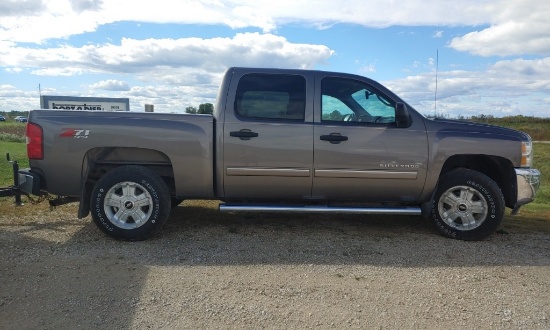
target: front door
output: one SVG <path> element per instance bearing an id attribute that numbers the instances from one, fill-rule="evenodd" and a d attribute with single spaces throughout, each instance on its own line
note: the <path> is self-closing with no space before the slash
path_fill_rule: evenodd
<path id="1" fill-rule="evenodd" d="M 361 81 L 350 78 L 332 77 L 318 77 L 316 84 L 318 90 L 316 94 L 321 96 L 316 105 L 315 111 L 319 113 L 314 130 L 314 176 L 312 194 L 314 198 L 339 200 L 398 201 L 404 202 L 417 200 L 422 191 L 426 177 L 428 150 L 426 133 L 422 121 L 414 118 L 409 128 L 397 128 L 395 121 L 395 101 L 367 81 Z"/>

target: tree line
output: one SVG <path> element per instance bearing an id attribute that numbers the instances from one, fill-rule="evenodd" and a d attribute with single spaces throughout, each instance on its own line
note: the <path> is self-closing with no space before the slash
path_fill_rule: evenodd
<path id="1" fill-rule="evenodd" d="M 185 113 L 192 114 L 212 114 L 214 109 L 214 107 L 212 103 L 203 103 L 205 104 L 200 104 L 198 108 L 191 106 L 186 107 L 185 112 Z"/>

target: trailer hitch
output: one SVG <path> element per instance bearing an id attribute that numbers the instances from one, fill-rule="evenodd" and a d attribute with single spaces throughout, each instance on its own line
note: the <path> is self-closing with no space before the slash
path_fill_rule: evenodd
<path id="1" fill-rule="evenodd" d="M 12 164 L 13 176 L 13 185 L 9 187 L 0 187 L 0 197 L 9 197 L 13 196 L 15 200 L 15 203 L 18 207 L 23 205 L 21 197 L 23 195 L 28 195 L 19 188 L 19 178 L 18 174 L 19 170 L 19 165 L 17 161 L 11 161 L 9 153 L 7 153 L 6 156 L 7 161 Z"/>

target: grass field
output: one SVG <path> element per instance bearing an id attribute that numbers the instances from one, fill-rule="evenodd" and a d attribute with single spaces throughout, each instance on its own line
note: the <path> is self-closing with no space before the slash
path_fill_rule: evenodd
<path id="1" fill-rule="evenodd" d="M 11 134 L 23 137 L 25 136 L 25 131 L 26 125 L 25 123 L 7 122 L 0 122 L 0 135 Z"/>
<path id="2" fill-rule="evenodd" d="M 550 118 L 544 118 L 530 117 L 518 116 L 499 118 L 489 117 L 481 115 L 482 116 L 471 119 L 472 121 L 486 123 L 494 125 L 501 126 L 523 131 L 529 134 L 534 141 L 550 141 Z"/>
<path id="3" fill-rule="evenodd" d="M 11 185 L 13 181 L 12 166 L 6 159 L 6 154 L 9 153 L 12 160 L 17 160 L 21 168 L 28 167 L 28 160 L 26 154 L 26 145 L 22 143 L 5 142 L 0 140 L 0 150 L 2 154 L 0 156 L 0 187 Z"/>

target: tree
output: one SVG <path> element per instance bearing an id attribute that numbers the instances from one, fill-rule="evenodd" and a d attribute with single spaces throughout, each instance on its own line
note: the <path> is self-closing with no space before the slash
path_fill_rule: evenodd
<path id="1" fill-rule="evenodd" d="M 197 113 L 200 114 L 212 114 L 214 109 L 214 108 L 213 104 L 209 103 L 203 103 L 205 104 L 200 104 Z"/>
<path id="2" fill-rule="evenodd" d="M 185 112 L 186 113 L 191 114 L 195 114 L 197 113 L 197 109 L 195 107 L 190 106 L 186 107 Z"/>
<path id="3" fill-rule="evenodd" d="M 334 110 L 333 112 L 329 113 L 324 113 L 322 117 L 323 117 L 323 120 L 336 121 L 341 121 L 343 120 L 343 116 L 342 115 L 338 110 Z"/>

